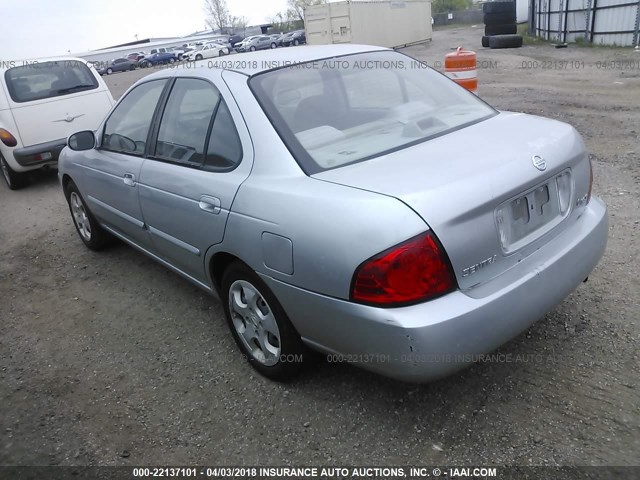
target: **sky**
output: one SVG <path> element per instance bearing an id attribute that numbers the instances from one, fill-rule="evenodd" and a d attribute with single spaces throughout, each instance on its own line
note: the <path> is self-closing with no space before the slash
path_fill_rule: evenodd
<path id="1" fill-rule="evenodd" d="M 0 0 L 0 18 L 2 22 L 2 39 L 0 43 L 0 61 L 17 60 L 84 52 L 123 43 L 134 41 L 138 38 L 182 36 L 205 29 L 204 0 Z M 277 13 L 286 10 L 286 0 L 226 0 L 231 15 L 248 17 L 249 25 L 265 23 Z"/>

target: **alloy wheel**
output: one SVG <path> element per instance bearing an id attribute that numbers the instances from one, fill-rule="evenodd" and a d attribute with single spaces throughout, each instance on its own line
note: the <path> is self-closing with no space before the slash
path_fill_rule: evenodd
<path id="1" fill-rule="evenodd" d="M 257 362 L 266 366 L 272 366 L 278 363 L 281 353 L 281 335 L 273 311 L 257 288 L 245 280 L 236 280 L 229 289 L 229 309 L 233 325 L 239 337 L 247 350 Z"/>
<path id="2" fill-rule="evenodd" d="M 80 235 L 87 241 L 91 241 L 91 228 L 89 218 L 83 202 L 80 196 L 75 192 L 71 192 L 70 198 L 70 202 L 73 218 Z"/>

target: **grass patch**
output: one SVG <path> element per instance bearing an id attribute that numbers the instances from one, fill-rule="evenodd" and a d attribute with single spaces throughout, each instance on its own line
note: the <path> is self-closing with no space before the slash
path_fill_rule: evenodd
<path id="1" fill-rule="evenodd" d="M 529 35 L 528 30 L 528 22 L 523 24 L 518 24 L 517 29 L 517 34 L 523 36 L 523 45 L 542 45 L 549 44 L 550 42 L 540 37 Z"/>
<path id="2" fill-rule="evenodd" d="M 556 40 L 546 40 L 540 37 L 529 35 L 528 30 L 528 23 L 523 24 L 519 24 L 517 28 L 517 34 L 523 36 L 523 45 L 552 45 L 559 42 Z M 609 49 L 628 49 L 634 47 L 625 47 L 614 44 L 613 45 L 609 45 L 597 43 L 591 43 L 582 36 L 576 37 L 574 42 L 568 42 L 568 45 L 572 47 L 592 48 Z"/>
<path id="3" fill-rule="evenodd" d="M 447 30 L 457 28 L 467 28 L 471 27 L 477 24 L 471 23 L 449 23 L 451 24 L 439 25 L 433 25 L 432 28 L 434 31 L 441 30 Z"/>

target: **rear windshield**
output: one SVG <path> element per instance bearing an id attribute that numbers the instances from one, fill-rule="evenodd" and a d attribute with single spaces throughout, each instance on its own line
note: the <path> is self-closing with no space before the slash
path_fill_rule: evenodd
<path id="1" fill-rule="evenodd" d="M 98 83 L 94 75 L 84 63 L 72 60 L 64 60 L 62 61 L 51 61 L 31 64 L 12 68 L 5 72 L 5 78 L 11 98 L 15 102 L 26 102 L 65 95 L 98 88 Z"/>
<path id="2" fill-rule="evenodd" d="M 397 52 L 384 51 L 338 57 L 293 65 L 257 75 L 249 81 L 255 95 L 281 137 L 306 173 L 310 174 L 377 157 L 464 127 L 495 115 L 496 111 L 471 93 L 425 65 Z"/>

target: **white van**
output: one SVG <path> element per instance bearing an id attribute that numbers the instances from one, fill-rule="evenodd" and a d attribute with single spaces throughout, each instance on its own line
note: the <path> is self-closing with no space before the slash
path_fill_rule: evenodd
<path id="1" fill-rule="evenodd" d="M 12 190 L 22 187 L 26 180 L 26 172 L 41 168 L 55 167 L 61 150 L 65 147 L 68 136 L 81 130 L 95 130 L 115 102 L 108 88 L 95 69 L 82 59 L 64 57 L 38 61 L 38 63 L 0 62 L 0 164 L 4 179 Z"/>

